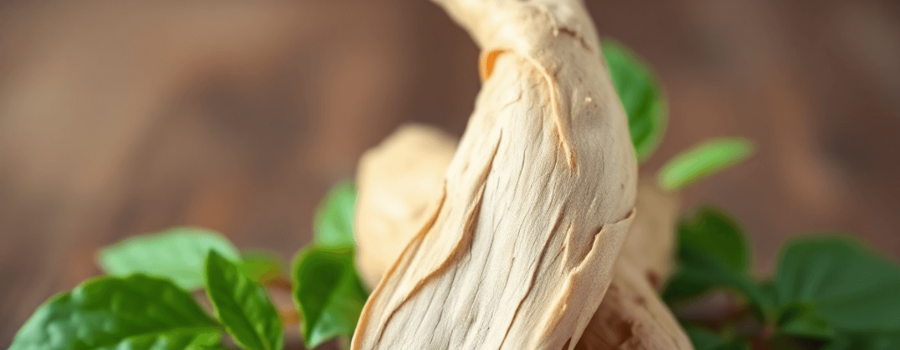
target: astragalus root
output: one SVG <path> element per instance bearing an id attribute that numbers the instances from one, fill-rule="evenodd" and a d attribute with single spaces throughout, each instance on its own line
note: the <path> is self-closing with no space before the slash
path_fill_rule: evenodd
<path id="1" fill-rule="evenodd" d="M 413 237 L 425 224 L 440 203 L 445 173 L 456 149 L 457 141 L 439 130 L 428 126 L 409 124 L 401 127 L 378 146 L 367 151 L 360 160 L 357 181 L 358 196 L 355 227 L 358 257 L 358 266 L 364 281 L 369 288 L 374 288 L 387 270 L 396 260 Z"/>
<path id="2" fill-rule="evenodd" d="M 636 206 L 637 214 L 616 263 L 612 282 L 602 302 L 590 322 L 576 348 L 580 350 L 615 349 L 645 350 L 666 349 L 680 350 L 693 348 L 691 342 L 658 294 L 662 284 L 672 271 L 674 265 L 673 256 L 675 249 L 675 228 L 678 217 L 678 195 L 661 190 L 652 178 L 639 180 Z"/>
<path id="3" fill-rule="evenodd" d="M 416 125 L 406 125 L 387 138 L 382 144 L 366 153 L 360 162 L 358 178 L 359 200 L 357 208 L 357 231 L 360 268 L 367 284 L 373 288 L 427 218 L 426 213 L 439 202 L 442 176 L 456 147 L 456 141 L 437 129 Z M 610 288 L 578 343 L 575 349 L 692 349 L 690 342 L 658 295 L 656 289 L 672 270 L 672 253 L 674 249 L 674 227 L 677 217 L 678 201 L 675 195 L 662 191 L 651 181 L 640 181 L 636 199 L 637 214 L 617 260 Z"/>
<path id="4" fill-rule="evenodd" d="M 474 37 L 483 50 L 481 64 L 484 83 L 467 128 L 446 173 L 439 203 L 373 292 L 362 313 L 352 344 L 353 349 L 548 349 L 573 348 L 602 300 L 612 277 L 615 260 L 633 218 L 637 178 L 636 163 L 627 128 L 627 121 L 602 61 L 597 35 L 581 1 L 448 0 L 439 2 Z"/>

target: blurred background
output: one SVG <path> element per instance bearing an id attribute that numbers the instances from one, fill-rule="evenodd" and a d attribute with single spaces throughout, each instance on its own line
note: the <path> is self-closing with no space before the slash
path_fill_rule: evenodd
<path id="1" fill-rule="evenodd" d="M 0 345 L 9 344 L 16 330 L 42 301 L 99 272 L 93 259 L 97 249 L 127 236 L 185 224 L 206 226 L 223 232 L 241 248 L 272 248 L 288 257 L 309 240 L 314 207 L 336 180 L 353 177 L 358 156 L 406 121 L 424 122 L 461 135 L 479 87 L 476 46 L 439 8 L 426 0 L 351 0 L 258 2 L 201 0 L 186 2 L 164 1 L 0 2 L 0 316 Z M 728 209 L 746 225 L 756 248 L 756 267 L 763 276 L 771 270 L 781 242 L 795 235 L 837 230 L 851 232 L 888 256 L 900 257 L 900 74 L 900 2 L 889 0 L 730 0 L 611 1 L 586 0 L 601 35 L 619 40 L 645 58 L 657 71 L 670 99 L 670 126 L 660 149 L 641 171 L 652 175 L 669 157 L 705 139 L 717 136 L 745 136 L 758 142 L 758 154 L 746 163 L 683 192 L 684 208 L 710 202 Z"/>

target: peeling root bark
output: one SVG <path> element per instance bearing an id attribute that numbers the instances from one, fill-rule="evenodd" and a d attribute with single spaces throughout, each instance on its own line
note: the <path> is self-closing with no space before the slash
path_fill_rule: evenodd
<path id="1" fill-rule="evenodd" d="M 595 30 L 580 0 L 445 0 L 439 2 L 476 40 L 482 48 L 482 73 L 485 80 L 466 131 L 445 174 L 440 199 L 423 224 L 373 292 L 364 309 L 352 343 L 352 349 L 557 349 L 575 346 L 611 282 L 616 258 L 633 218 L 636 189 L 636 163 L 627 129 L 627 121 L 604 66 Z"/>
<path id="2" fill-rule="evenodd" d="M 441 195 L 442 176 L 448 166 L 457 142 L 437 129 L 418 125 L 406 125 L 387 138 L 382 144 L 366 153 L 360 161 L 358 180 L 359 198 L 357 213 L 357 232 L 360 269 L 367 284 L 373 288 L 417 231 L 428 220 L 427 213 L 439 202 Z M 575 349 L 692 349 L 690 342 L 657 294 L 657 290 L 671 272 L 674 247 L 674 226 L 677 220 L 678 204 L 677 197 L 661 190 L 650 181 L 641 181 L 638 187 L 636 216 L 616 263 L 610 288 L 577 344 Z"/>
<path id="3" fill-rule="evenodd" d="M 678 211 L 678 200 L 676 196 L 659 189 L 651 179 L 639 181 L 636 207 L 638 212 L 615 266 L 612 282 L 599 308 L 592 318 L 576 348 L 580 350 L 613 349 L 653 350 L 658 349 L 693 349 L 691 342 L 658 294 L 663 282 L 672 271 L 675 246 L 675 229 Z"/>

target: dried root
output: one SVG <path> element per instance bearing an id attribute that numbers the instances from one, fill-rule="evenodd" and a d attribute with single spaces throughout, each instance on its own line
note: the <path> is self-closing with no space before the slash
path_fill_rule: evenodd
<path id="1" fill-rule="evenodd" d="M 456 146 L 455 140 L 433 128 L 412 125 L 403 127 L 377 147 L 366 153 L 361 161 L 358 179 L 359 193 L 357 230 L 360 268 L 367 284 L 374 287 L 399 256 L 402 250 L 429 219 L 428 215 L 441 202 L 443 177 Z M 678 201 L 672 194 L 661 191 L 651 182 L 641 182 L 637 194 L 637 213 L 614 268 L 610 288 L 577 344 L 575 349 L 692 349 L 690 342 L 658 295 L 656 290 L 672 269 L 672 252 L 674 248 L 674 226 L 677 215 Z"/>

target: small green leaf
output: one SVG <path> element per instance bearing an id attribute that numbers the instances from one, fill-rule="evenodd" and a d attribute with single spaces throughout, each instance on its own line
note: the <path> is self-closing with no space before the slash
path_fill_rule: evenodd
<path id="1" fill-rule="evenodd" d="M 750 345 L 746 340 L 734 339 L 727 339 L 724 337 L 705 329 L 688 325 L 685 330 L 696 350 L 750 350 Z"/>
<path id="2" fill-rule="evenodd" d="M 279 350 L 284 348 L 283 328 L 277 310 L 268 297 L 264 288 L 254 282 L 240 271 L 237 265 L 223 257 L 215 251 L 210 251 L 206 262 L 207 292 L 218 315 L 236 342 L 245 348 L 256 350 Z"/>
<path id="3" fill-rule="evenodd" d="M 749 157 L 754 152 L 754 146 L 749 140 L 737 138 L 720 138 L 706 141 L 690 150 L 683 152 L 667 162 L 660 171 L 658 180 L 661 188 L 671 191 L 677 191 L 703 178 L 707 177 L 727 168 L 737 164 Z"/>
<path id="4" fill-rule="evenodd" d="M 320 205 L 315 216 L 314 241 L 317 246 L 336 248 L 354 247 L 354 221 L 355 213 L 356 191 L 354 183 L 350 181 L 343 181 L 334 186 Z"/>
<path id="5" fill-rule="evenodd" d="M 168 278 L 182 288 L 191 290 L 200 288 L 204 285 L 203 264 L 209 251 L 214 250 L 226 257 L 235 261 L 239 260 L 239 252 L 226 238 L 212 231 L 189 227 L 180 227 L 167 230 L 160 233 L 133 237 L 101 250 L 98 256 L 100 266 L 108 275 L 121 276 L 139 273 Z"/>
<path id="6" fill-rule="evenodd" d="M 733 285 L 738 280 L 744 279 L 747 274 L 750 253 L 743 230 L 735 220 L 719 209 L 708 207 L 702 207 L 691 217 L 683 219 L 678 226 L 678 269 L 668 284 L 664 294 L 665 299 L 671 301 L 692 298 L 703 294 L 716 287 Z"/>
<path id="7" fill-rule="evenodd" d="M 614 85 L 627 115 L 629 123 L 629 130 L 638 160 L 642 162 L 651 156 L 661 141 L 667 122 L 667 103 L 660 86 L 651 68 L 631 50 L 614 40 L 605 37 L 601 42 L 601 49 Z"/>
<path id="8" fill-rule="evenodd" d="M 748 271 L 750 259 L 750 251 L 745 232 L 738 221 L 722 210 L 707 206 L 699 208 L 693 217 L 682 220 L 678 227 L 678 244 L 685 249 L 696 250 L 713 257 L 724 266 L 733 271 L 740 273 L 744 273 Z"/>
<path id="9" fill-rule="evenodd" d="M 678 226 L 678 269 L 668 283 L 663 293 L 664 299 L 670 303 L 699 296 L 713 289 L 726 287 L 735 289 L 743 293 L 749 300 L 760 319 L 766 319 L 771 302 L 764 289 L 756 285 L 749 276 L 750 250 L 743 230 L 738 222 L 721 210 L 710 207 L 703 207 L 691 218 L 683 220 Z"/>
<path id="10" fill-rule="evenodd" d="M 292 276 L 294 284 L 293 297 L 301 316 L 301 330 L 307 348 L 313 348 L 336 336 L 352 337 L 362 309 L 367 299 L 367 294 L 356 271 L 354 259 L 355 253 L 352 248 L 337 250 L 313 246 L 303 251 L 295 259 Z"/>
<path id="11" fill-rule="evenodd" d="M 273 252 L 261 251 L 254 251 L 252 252 L 243 252 L 240 267 L 241 272 L 247 276 L 252 280 L 259 283 L 264 284 L 269 281 L 280 278 L 285 275 L 285 265 L 281 257 Z"/>
<path id="12" fill-rule="evenodd" d="M 788 245 L 781 256 L 775 280 L 777 301 L 783 315 L 799 308 L 806 308 L 836 329 L 843 331 L 866 332 L 900 332 L 900 272 L 900 268 L 849 238 L 826 237 L 801 239 Z"/>
<path id="13" fill-rule="evenodd" d="M 126 277 L 102 277 L 85 282 L 71 291 L 53 298 L 40 307 L 19 331 L 10 349 L 15 350 L 100 350 L 127 349 L 142 350 L 209 349 L 218 348 L 221 335 L 221 326 L 203 311 L 191 295 L 168 280 L 138 274 Z"/>

